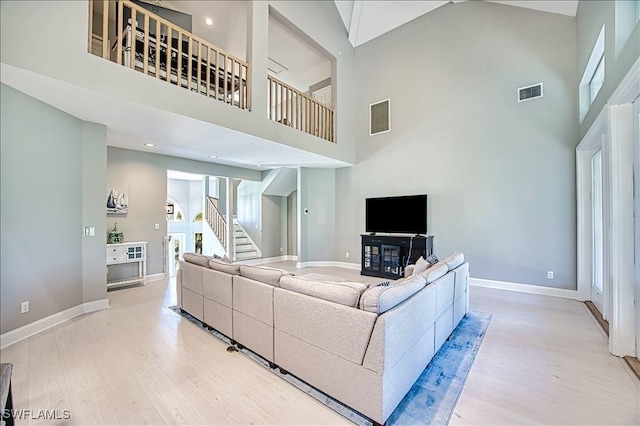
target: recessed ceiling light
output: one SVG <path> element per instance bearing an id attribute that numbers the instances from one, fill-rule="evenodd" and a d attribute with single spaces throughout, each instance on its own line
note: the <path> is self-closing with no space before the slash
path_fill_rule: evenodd
<path id="1" fill-rule="evenodd" d="M 205 24 L 209 26 L 213 26 L 214 22 L 212 18 L 206 18 L 205 20 Z"/>
<path id="2" fill-rule="evenodd" d="M 209 158 L 216 159 L 214 158 L 218 158 L 218 156 L 214 155 L 209 155 Z"/>
<path id="3" fill-rule="evenodd" d="M 155 147 L 156 145 L 152 143 L 145 143 L 144 145 L 148 147 Z"/>
<path id="4" fill-rule="evenodd" d="M 256 164 L 257 167 L 262 167 L 262 164 L 258 164 L 260 163 Z"/>

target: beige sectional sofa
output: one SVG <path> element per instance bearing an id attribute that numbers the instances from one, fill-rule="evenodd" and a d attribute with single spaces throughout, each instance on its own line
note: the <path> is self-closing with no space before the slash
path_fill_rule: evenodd
<path id="1" fill-rule="evenodd" d="M 180 265 L 177 277 L 178 306 L 199 320 L 268 360 L 273 367 L 278 366 L 381 424 L 385 422 L 468 310 L 468 265 L 461 254 L 454 254 L 425 270 L 422 264 L 414 272 L 412 267 L 407 267 L 405 278 L 384 286 L 369 285 L 314 275 L 295 276 L 283 270 L 255 266 L 233 265 L 201 256 L 187 255 Z"/>

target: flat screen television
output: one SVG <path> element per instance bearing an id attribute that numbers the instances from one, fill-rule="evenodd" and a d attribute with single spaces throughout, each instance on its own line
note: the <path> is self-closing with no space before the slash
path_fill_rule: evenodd
<path id="1" fill-rule="evenodd" d="M 366 199 L 366 232 L 374 233 L 422 234 L 427 235 L 427 195 L 421 195 L 401 196 L 378 198 L 370 198 Z"/>

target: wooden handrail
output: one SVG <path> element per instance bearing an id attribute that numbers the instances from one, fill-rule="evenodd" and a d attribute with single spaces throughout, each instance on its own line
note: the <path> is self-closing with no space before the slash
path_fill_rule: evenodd
<path id="1" fill-rule="evenodd" d="M 102 25 L 103 42 L 101 51 L 97 52 L 92 47 L 94 11 L 93 1 L 89 0 L 89 52 L 143 73 L 243 109 L 250 109 L 250 64 L 230 54 L 211 43 L 181 28 L 148 10 L 127 0 L 118 0 L 115 17 L 111 17 L 116 23 L 112 34 L 115 44 L 110 48 L 109 27 L 109 0 L 103 0 L 102 5 L 103 20 Z M 124 11 L 130 12 L 130 20 L 123 22 Z M 166 38 L 161 32 L 166 28 Z M 141 21 L 142 29 L 137 25 Z"/>
<path id="2" fill-rule="evenodd" d="M 205 219 L 222 245 L 226 250 L 227 232 L 227 223 L 223 216 L 218 209 L 217 206 L 218 199 L 214 197 L 207 196 L 207 205 L 206 210 Z"/>
<path id="3" fill-rule="evenodd" d="M 268 118 L 272 120 L 335 143 L 334 114 L 334 110 L 330 107 L 318 101 L 287 84 L 278 80 L 272 76 L 268 76 Z"/>

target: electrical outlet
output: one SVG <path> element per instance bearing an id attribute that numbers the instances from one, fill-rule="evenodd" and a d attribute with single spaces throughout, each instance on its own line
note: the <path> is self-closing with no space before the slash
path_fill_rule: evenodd
<path id="1" fill-rule="evenodd" d="M 90 227 L 89 230 L 89 236 L 95 236 L 95 227 Z"/>
<path id="2" fill-rule="evenodd" d="M 349 258 L 350 255 L 349 252 L 346 252 L 345 257 L 348 258 Z"/>
<path id="3" fill-rule="evenodd" d="M 281 246 L 280 250 L 281 254 L 283 252 L 283 248 Z"/>
<path id="4" fill-rule="evenodd" d="M 554 279 L 554 272 L 552 271 L 547 271 L 547 279 Z"/>
<path id="5" fill-rule="evenodd" d="M 29 310 L 29 301 L 26 301 L 21 303 L 21 313 L 23 314 L 28 312 Z"/>
<path id="6" fill-rule="evenodd" d="M 159 230 L 160 228 L 160 227 L 159 223 L 156 223 L 154 227 L 156 229 L 154 230 Z"/>
<path id="7" fill-rule="evenodd" d="M 90 230 L 90 228 L 89 227 L 85 227 L 84 230 L 84 236 L 89 236 Z"/>

